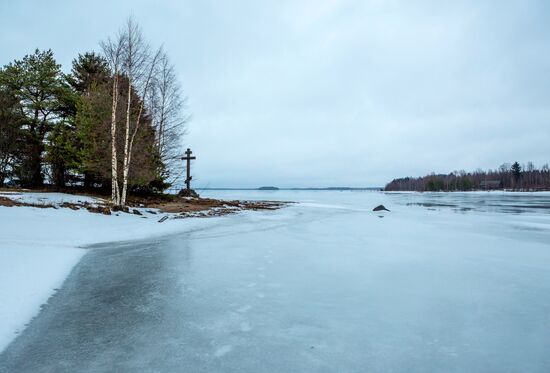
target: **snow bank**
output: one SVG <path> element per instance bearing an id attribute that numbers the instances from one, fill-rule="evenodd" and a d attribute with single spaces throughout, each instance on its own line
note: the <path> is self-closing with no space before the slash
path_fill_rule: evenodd
<path id="1" fill-rule="evenodd" d="M 41 305 L 46 302 L 55 289 L 59 288 L 70 271 L 83 255 L 85 250 L 31 242 L 24 244 L 5 243 L 4 239 L 0 239 L 0 351 L 22 330 L 24 326 L 38 311 Z M 4 227 L 4 208 L 0 208 L 0 218 Z M 0 231 L 5 236 L 3 226 Z"/>
<path id="2" fill-rule="evenodd" d="M 150 209 L 139 209 L 143 216 L 124 213 L 109 215 L 91 213 L 83 209 L 80 210 L 26 207 L 0 207 L 0 352 L 4 349 L 10 342 L 38 312 L 40 308 L 63 282 L 74 266 L 86 252 L 83 246 L 97 243 L 145 238 L 180 232 L 217 221 L 224 218 L 196 219 L 169 219 L 161 223 L 157 222 L 164 216 L 169 214 L 152 214 Z M 60 205 L 65 202 L 74 203 L 103 203 L 101 199 L 58 193 L 0 193 L 1 196 L 27 203 Z"/>
<path id="3" fill-rule="evenodd" d="M 0 196 L 12 199 L 12 200 L 25 203 L 40 205 L 60 205 L 64 203 L 81 204 L 87 203 L 96 204 L 101 204 L 107 202 L 100 198 L 60 193 L 45 193 L 23 192 L 0 192 Z"/>

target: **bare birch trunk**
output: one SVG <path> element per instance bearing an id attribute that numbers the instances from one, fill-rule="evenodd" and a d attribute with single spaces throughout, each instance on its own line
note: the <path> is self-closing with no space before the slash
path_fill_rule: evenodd
<path id="1" fill-rule="evenodd" d="M 139 110 L 138 116 L 136 122 L 136 126 L 132 134 L 129 145 L 127 141 L 126 145 L 128 146 L 127 158 L 126 156 L 124 160 L 125 162 L 123 179 L 122 204 L 124 205 L 126 201 L 127 191 L 128 177 L 132 154 L 134 140 L 138 130 L 143 109 L 144 104 L 142 103 Z"/>
<path id="2" fill-rule="evenodd" d="M 124 160 L 123 158 L 123 184 L 122 193 L 120 199 L 120 205 L 125 206 L 126 202 L 128 181 L 128 177 L 130 164 L 130 149 L 129 145 L 130 139 L 130 121 L 131 99 L 131 94 L 132 90 L 131 85 L 131 78 L 129 75 L 128 80 L 128 95 L 126 116 L 125 133 Z"/>
<path id="3" fill-rule="evenodd" d="M 139 129 L 145 104 L 145 98 L 147 95 L 151 80 L 153 76 L 155 65 L 162 51 L 160 48 L 150 62 L 149 70 L 144 83 L 142 95 L 142 99 L 137 116 L 134 129 L 130 139 L 130 120 L 131 98 L 131 85 L 129 85 L 128 101 L 126 121 L 125 147 L 123 173 L 123 185 L 121 199 L 121 205 L 126 205 L 128 182 L 128 178 L 131 161 L 134 140 Z M 129 75 L 129 84 L 131 81 L 131 75 Z"/>
<path id="4" fill-rule="evenodd" d="M 123 50 L 123 45 L 125 38 L 125 33 L 120 33 L 114 41 L 109 39 L 105 42 L 101 42 L 101 46 L 105 56 L 113 72 L 112 95 L 111 120 L 111 182 L 112 186 L 111 191 L 111 202 L 116 205 L 120 205 L 120 194 L 118 178 L 117 132 L 117 114 L 119 94 L 120 70 L 121 54 Z"/>
<path id="5" fill-rule="evenodd" d="M 115 75 L 113 79 L 113 88 L 112 95 L 113 93 L 112 105 L 111 128 L 111 137 L 112 145 L 111 149 L 112 153 L 111 166 L 111 172 L 112 190 L 111 201 L 113 204 L 120 205 L 120 199 L 118 183 L 117 157 L 116 136 L 116 114 L 118 103 L 118 72 L 115 72 Z"/>
<path id="6" fill-rule="evenodd" d="M 149 85 L 155 70 L 155 64 L 161 53 L 161 48 L 155 56 L 151 56 L 149 47 L 143 39 L 139 26 L 131 16 L 126 23 L 125 30 L 119 33 L 118 44 L 115 49 L 110 41 L 104 44 L 104 49 L 115 67 L 115 73 L 112 120 L 111 128 L 113 140 L 113 154 L 112 169 L 113 179 L 112 198 L 119 206 L 126 206 L 129 180 L 129 172 L 131 163 L 134 140 L 139 129 L 142 115 L 145 110 L 145 106 Z M 118 101 L 118 86 L 120 82 L 118 70 L 119 65 L 126 78 L 128 86 L 125 125 L 124 147 L 122 177 L 122 190 L 120 189 L 117 171 L 116 144 L 115 140 L 116 130 L 116 109 Z M 141 96 L 135 95 L 138 100 L 141 98 L 140 106 L 135 123 L 135 127 L 131 130 L 132 104 L 132 91 L 143 91 Z"/>

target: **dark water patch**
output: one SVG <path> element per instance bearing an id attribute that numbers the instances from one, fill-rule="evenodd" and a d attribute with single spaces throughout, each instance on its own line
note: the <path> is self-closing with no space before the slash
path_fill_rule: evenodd
<path id="1" fill-rule="evenodd" d="M 430 202 L 411 202 L 406 204 L 408 206 L 417 206 L 433 208 L 434 207 L 459 207 L 455 204 L 436 203 Z"/>
<path id="2" fill-rule="evenodd" d="M 487 206 L 496 207 L 514 208 L 517 209 L 550 209 L 550 205 L 543 204 L 539 204 L 517 205 L 518 204 L 513 205 L 505 204 L 507 205 L 499 204 L 491 204 Z"/>

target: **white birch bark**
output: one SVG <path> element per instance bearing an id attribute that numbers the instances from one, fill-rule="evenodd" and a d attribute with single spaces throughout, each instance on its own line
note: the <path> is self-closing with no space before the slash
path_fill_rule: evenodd
<path id="1" fill-rule="evenodd" d="M 118 182 L 118 170 L 116 138 L 116 115 L 118 103 L 118 76 L 116 72 L 113 81 L 113 90 L 111 124 L 111 140 L 112 144 L 111 149 L 112 154 L 111 159 L 111 176 L 112 188 L 111 201 L 113 204 L 120 205 L 120 200 Z"/>
<path id="2" fill-rule="evenodd" d="M 118 162 L 116 138 L 117 130 L 117 113 L 119 93 L 120 66 L 124 41 L 125 38 L 123 33 L 120 33 L 115 41 L 108 40 L 100 45 L 113 72 L 112 98 L 111 117 L 111 182 L 112 186 L 111 191 L 111 204 L 120 205 L 120 195 L 118 179 Z"/>
<path id="3" fill-rule="evenodd" d="M 130 139 L 128 139 L 130 126 L 129 125 L 130 99 L 128 100 L 127 123 L 126 129 L 125 150 L 123 177 L 123 186 L 121 198 L 121 204 L 125 205 L 127 196 L 128 178 L 132 155 L 134 140 L 139 129 L 145 104 L 145 98 L 147 97 L 148 91 L 155 68 L 156 63 L 162 51 L 159 49 L 153 58 L 149 62 L 149 68 L 145 79 L 141 96 L 142 98 L 132 134 Z"/>
<path id="4" fill-rule="evenodd" d="M 115 205 L 126 206 L 128 191 L 129 179 L 134 141 L 139 130 L 143 115 L 148 99 L 148 91 L 155 72 L 155 66 L 162 53 L 160 48 L 154 56 L 151 55 L 149 46 L 143 40 L 140 28 L 133 18 L 129 18 L 123 31 L 119 33 L 118 42 L 115 49 L 115 44 L 110 41 L 102 45 L 115 74 L 113 85 L 113 96 L 111 126 L 112 148 L 112 200 Z M 118 163 L 116 143 L 117 121 L 117 110 L 121 77 L 127 80 L 128 87 L 124 128 L 124 151 L 122 155 L 122 181 L 118 177 Z M 139 101 L 139 106 L 135 122 L 132 123 L 133 102 L 133 94 Z"/>
<path id="5" fill-rule="evenodd" d="M 131 101 L 131 95 L 132 91 L 131 86 L 131 79 L 129 75 L 128 80 L 128 95 L 126 116 L 125 129 L 124 157 L 123 160 L 123 181 L 122 192 L 120 198 L 120 205 L 125 206 L 127 193 L 128 177 L 130 164 L 129 160 L 130 156 L 129 139 L 130 141 L 130 123 Z"/>

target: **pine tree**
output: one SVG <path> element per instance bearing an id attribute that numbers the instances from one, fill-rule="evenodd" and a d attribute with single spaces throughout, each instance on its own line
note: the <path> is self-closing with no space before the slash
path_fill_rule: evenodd
<path id="1" fill-rule="evenodd" d="M 7 65 L 0 77 L 0 86 L 5 87 L 15 98 L 19 102 L 23 116 L 20 127 L 25 139 L 25 145 L 20 154 L 20 161 L 15 171 L 22 184 L 28 186 L 41 186 L 44 181 L 44 171 L 42 165 L 45 148 L 45 139 L 61 116 L 65 108 L 61 102 L 61 97 L 66 97 L 69 91 L 60 69 L 60 65 L 56 63 L 51 50 L 41 51 L 37 49 L 34 53 Z"/>
<path id="2" fill-rule="evenodd" d="M 513 176 L 515 182 L 518 183 L 521 177 L 522 171 L 522 169 L 519 163 L 517 161 L 513 163 L 511 167 L 512 176 Z"/>
<path id="3" fill-rule="evenodd" d="M 22 144 L 21 138 L 22 134 L 20 129 L 22 116 L 21 118 L 19 103 L 15 97 L 2 87 L 0 87 L 0 187 L 4 185 L 5 180 L 11 178 L 18 158 L 19 149 Z"/>
<path id="4" fill-rule="evenodd" d="M 86 95 L 96 86 L 109 83 L 109 74 L 110 74 L 107 62 L 103 57 L 93 52 L 87 52 L 83 54 L 79 54 L 77 58 L 73 60 L 71 72 L 67 77 L 67 81 L 76 92 Z"/>
<path id="5" fill-rule="evenodd" d="M 77 166 L 78 172 L 83 175 L 85 188 L 90 189 L 95 184 L 104 185 L 105 181 L 104 172 L 98 165 L 105 158 L 100 154 L 98 160 L 97 147 L 98 143 L 106 147 L 98 139 L 98 134 L 95 130 L 104 119 L 101 113 L 101 107 L 97 105 L 97 93 L 101 93 L 105 98 L 109 98 L 110 92 L 107 88 L 110 83 L 110 73 L 108 65 L 104 58 L 93 52 L 87 52 L 78 56 L 72 63 L 71 74 L 67 75 L 67 80 L 76 93 L 75 136 L 73 136 L 75 155 L 78 159 Z M 99 110 L 99 113 L 91 113 L 90 110 Z M 108 169 L 108 165 L 101 164 L 101 167 Z M 95 107 L 90 103 L 95 102 Z M 105 116 L 106 111 L 102 111 Z"/>

